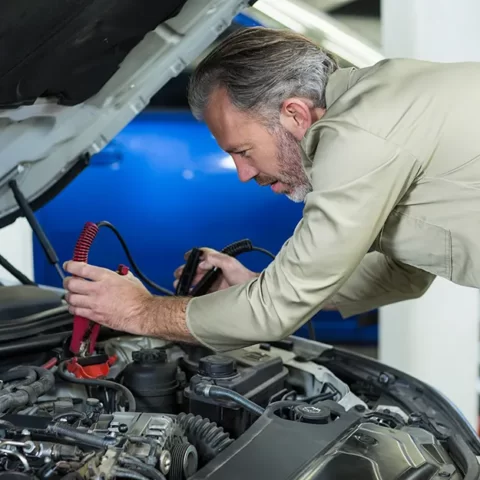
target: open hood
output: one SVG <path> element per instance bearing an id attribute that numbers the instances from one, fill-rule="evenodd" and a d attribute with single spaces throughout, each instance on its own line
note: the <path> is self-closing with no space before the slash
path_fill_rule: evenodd
<path id="1" fill-rule="evenodd" d="M 227 28 L 238 13 L 256 0 L 37 0 L 8 0 L 2 3 L 0 29 L 0 228 L 10 224 L 20 215 L 9 184 L 14 179 L 34 210 L 50 200 L 87 166 L 91 156 L 101 150 L 139 113 L 146 107 L 151 97 L 193 61 Z"/>

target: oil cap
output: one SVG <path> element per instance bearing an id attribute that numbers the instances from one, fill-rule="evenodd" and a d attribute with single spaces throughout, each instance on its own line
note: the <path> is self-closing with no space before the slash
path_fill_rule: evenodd
<path id="1" fill-rule="evenodd" d="M 297 405 L 294 409 L 294 414 L 295 420 L 300 422 L 314 424 L 326 424 L 330 421 L 331 415 L 331 411 L 328 407 L 316 405 Z"/>
<path id="2" fill-rule="evenodd" d="M 204 377 L 217 378 L 223 378 L 232 376 L 236 374 L 236 363 L 234 359 L 226 356 L 220 355 L 212 355 L 201 358 L 199 362 L 199 369 L 198 374 Z"/>

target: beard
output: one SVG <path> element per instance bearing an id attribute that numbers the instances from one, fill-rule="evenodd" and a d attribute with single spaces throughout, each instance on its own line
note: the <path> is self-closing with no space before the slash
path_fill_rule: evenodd
<path id="1" fill-rule="evenodd" d="M 278 181 L 287 187 L 283 193 L 291 200 L 297 203 L 304 202 L 306 195 L 312 191 L 312 186 L 304 167 L 301 154 L 301 148 L 297 139 L 287 130 L 282 125 L 278 125 L 275 130 L 274 134 L 277 152 L 277 161 L 279 168 L 279 173 L 277 177 L 273 177 L 265 175 L 259 175 L 256 180 L 260 185 L 268 185 Z"/>

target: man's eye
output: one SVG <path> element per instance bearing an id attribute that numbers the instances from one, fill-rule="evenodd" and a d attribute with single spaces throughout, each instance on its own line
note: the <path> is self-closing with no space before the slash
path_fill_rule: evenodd
<path id="1" fill-rule="evenodd" d="M 247 150 L 244 150 L 236 153 L 242 157 L 245 157 L 247 154 Z"/>

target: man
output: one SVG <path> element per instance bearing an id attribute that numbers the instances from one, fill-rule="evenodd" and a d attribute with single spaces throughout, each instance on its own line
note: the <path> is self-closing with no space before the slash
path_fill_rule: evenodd
<path id="1" fill-rule="evenodd" d="M 76 277 L 65 280 L 71 311 L 118 330 L 186 342 L 199 342 L 219 351 L 286 337 L 328 305 L 338 308 L 345 317 L 395 302 L 422 296 L 437 275 L 462 285 L 480 286 L 480 131 L 478 121 L 480 106 L 480 65 L 472 63 L 442 64 L 401 59 L 383 61 L 367 69 L 339 68 L 335 61 L 311 41 L 291 32 L 254 28 L 236 32 L 208 55 L 193 75 L 189 93 L 190 107 L 197 118 L 203 118 L 222 149 L 232 155 L 241 181 L 254 181 L 305 205 L 302 219 L 275 259 L 261 274 L 254 274 L 235 261 L 207 249 L 200 273 L 217 264 L 225 273 L 215 292 L 198 298 L 154 297 L 140 284 L 98 267 L 69 262 L 65 269 Z"/>

